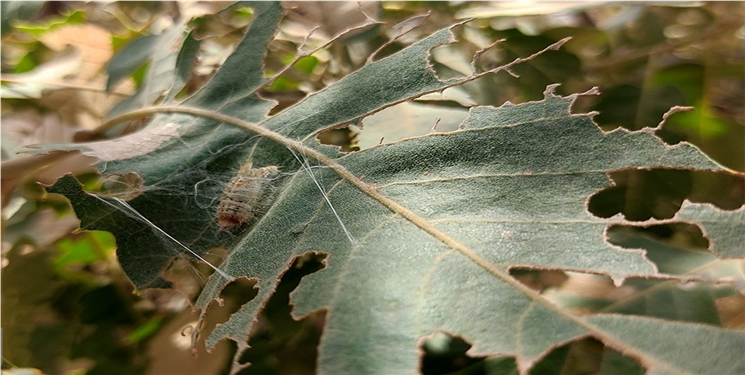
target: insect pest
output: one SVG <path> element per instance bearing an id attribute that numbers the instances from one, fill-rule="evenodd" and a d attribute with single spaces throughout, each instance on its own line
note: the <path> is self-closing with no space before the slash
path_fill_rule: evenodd
<path id="1" fill-rule="evenodd" d="M 265 206 L 269 188 L 273 179 L 279 175 L 279 169 L 275 166 L 270 166 L 259 168 L 252 168 L 252 162 L 248 161 L 241 168 L 236 176 L 230 181 L 223 194 L 217 209 L 217 213 L 220 231 L 238 229 L 252 224 Z"/>

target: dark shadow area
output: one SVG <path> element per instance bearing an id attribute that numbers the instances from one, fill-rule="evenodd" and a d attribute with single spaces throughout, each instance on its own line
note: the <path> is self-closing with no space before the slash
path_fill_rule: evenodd
<path id="1" fill-rule="evenodd" d="M 511 268 L 509 271 L 510 275 L 525 285 L 536 291 L 541 292 L 549 288 L 558 287 L 566 281 L 568 277 L 565 272 L 557 270 L 541 270 L 521 268 Z"/>
<path id="2" fill-rule="evenodd" d="M 430 375 L 455 374 L 463 375 L 490 374 L 517 374 L 516 362 L 510 357 L 496 357 L 492 358 L 478 357 L 470 357 L 465 353 L 473 346 L 461 338 L 442 332 L 437 332 L 422 343 L 421 348 L 423 355 L 421 359 L 421 374 Z"/>
<path id="3" fill-rule="evenodd" d="M 672 218 L 680 208 L 683 201 L 687 199 L 697 203 L 710 203 L 724 210 L 734 210 L 745 204 L 745 176 L 723 173 L 665 169 L 657 170 L 628 170 L 609 173 L 615 185 L 604 188 L 591 197 L 588 206 L 591 213 L 599 217 L 608 218 L 620 213 L 627 219 L 633 221 L 643 221 L 651 218 L 662 219 Z"/>
<path id="4" fill-rule="evenodd" d="M 274 294 L 270 298 L 259 315 L 249 340 L 250 347 L 241 356 L 238 363 L 251 365 L 238 373 L 243 375 L 252 374 L 314 374 L 317 360 L 317 350 L 325 322 L 325 311 L 317 311 L 300 320 L 293 319 L 291 313 L 290 294 L 299 284 L 303 277 L 325 268 L 324 261 L 326 254 L 310 252 L 296 258 L 282 277 Z"/>
<path id="5" fill-rule="evenodd" d="M 348 127 L 344 127 L 346 128 L 331 129 L 323 131 L 317 135 L 318 141 L 322 144 L 340 146 L 340 152 L 344 152 L 346 153 L 360 150 L 357 139 L 359 134 Z"/>
<path id="6" fill-rule="evenodd" d="M 483 357 L 479 358 L 473 358 L 466 355 L 466 351 L 470 349 L 472 345 L 460 338 L 441 332 L 439 332 L 431 338 L 425 341 L 422 346 L 424 353 L 421 363 L 421 373 L 431 375 L 439 374 L 484 373 L 478 370 L 483 370 Z"/>
<path id="7" fill-rule="evenodd" d="M 633 375 L 641 375 L 646 372 L 637 361 L 605 346 L 599 341 L 593 338 L 586 338 L 577 340 L 555 349 L 537 363 L 530 372 L 531 375 L 590 374 L 600 374 L 611 373 Z"/>
<path id="8" fill-rule="evenodd" d="M 233 280 L 224 287 L 220 293 L 220 297 L 223 301 L 221 305 L 215 301 L 211 301 L 207 309 L 206 315 L 204 319 L 204 326 L 201 330 L 200 337 L 207 337 L 217 325 L 225 322 L 244 305 L 256 297 L 258 293 L 257 283 L 255 279 L 248 279 L 241 277 Z"/>

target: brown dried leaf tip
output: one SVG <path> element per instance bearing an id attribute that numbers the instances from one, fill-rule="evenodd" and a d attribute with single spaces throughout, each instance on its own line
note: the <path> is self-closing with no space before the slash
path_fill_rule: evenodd
<path id="1" fill-rule="evenodd" d="M 266 206 L 272 181 L 280 174 L 279 169 L 275 166 L 269 166 L 261 168 L 252 168 L 252 162 L 248 161 L 242 167 L 226 188 L 221 199 L 217 212 L 220 231 L 248 227 L 258 218 Z"/>

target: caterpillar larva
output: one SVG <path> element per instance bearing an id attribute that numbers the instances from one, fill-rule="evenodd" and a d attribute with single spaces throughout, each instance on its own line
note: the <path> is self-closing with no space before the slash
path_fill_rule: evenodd
<path id="1" fill-rule="evenodd" d="M 250 160 L 241 167 L 236 177 L 231 180 L 224 192 L 218 207 L 217 213 L 220 230 L 230 230 L 238 226 L 251 225 L 264 208 L 267 195 L 267 189 L 271 183 L 272 179 L 279 175 L 279 169 L 275 166 L 270 166 L 254 169 Z"/>

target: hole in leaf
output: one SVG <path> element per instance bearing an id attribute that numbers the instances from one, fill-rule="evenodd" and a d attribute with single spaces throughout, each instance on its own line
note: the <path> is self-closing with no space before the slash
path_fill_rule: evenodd
<path id="1" fill-rule="evenodd" d="M 360 150 L 357 139 L 358 133 L 347 127 L 344 128 L 327 130 L 320 133 L 317 136 L 318 141 L 322 144 L 340 146 L 340 151 L 346 153 Z"/>
<path id="2" fill-rule="evenodd" d="M 635 360 L 603 345 L 600 341 L 593 338 L 577 340 L 555 349 L 537 363 L 530 372 L 530 374 L 601 374 L 609 372 L 632 375 L 636 374 L 641 375 L 645 373 L 644 368 Z"/>
<path id="3" fill-rule="evenodd" d="M 224 323 L 236 312 L 244 305 L 253 299 L 258 295 L 257 281 L 254 279 L 248 279 L 244 277 L 240 277 L 233 280 L 229 283 L 220 291 L 219 298 L 223 300 L 221 305 L 215 300 L 211 301 L 207 309 L 206 315 L 204 319 L 204 325 L 199 335 L 201 337 L 207 337 L 212 331 L 216 325 Z"/>
<path id="4" fill-rule="evenodd" d="M 568 280 L 559 287 L 546 290 L 543 295 L 552 302 L 579 315 L 598 313 L 610 313 L 648 316 L 673 321 L 680 321 L 702 323 L 719 326 L 723 320 L 718 308 L 723 298 L 739 295 L 735 289 L 730 286 L 713 284 L 705 282 L 695 282 L 683 283 L 678 280 L 632 278 L 626 279 L 623 285 L 616 287 L 608 277 L 574 272 L 567 272 Z"/>
<path id="5" fill-rule="evenodd" d="M 643 88 L 633 85 L 623 84 L 603 91 L 591 109 L 600 113 L 593 119 L 605 130 L 610 130 L 615 128 L 622 127 L 632 130 L 638 130 L 650 126 L 656 126 L 671 107 L 678 105 L 685 105 L 686 100 L 681 90 L 671 85 L 652 88 L 647 87 Z"/>
<path id="6" fill-rule="evenodd" d="M 741 329 L 745 326 L 745 301 L 745 297 L 741 294 L 734 294 L 730 296 L 720 298 L 716 301 L 716 305 L 723 327 Z"/>
<path id="7" fill-rule="evenodd" d="M 297 103 L 304 99 L 308 94 L 298 89 L 289 90 L 287 89 L 283 90 L 275 85 L 271 85 L 273 86 L 263 90 L 261 90 L 261 97 L 267 99 L 273 100 L 277 102 L 277 104 L 269 113 L 270 116 L 275 115 Z"/>
<path id="8" fill-rule="evenodd" d="M 258 289 L 256 285 L 257 283 L 255 279 L 248 279 L 241 277 L 239 277 L 225 286 L 220 293 L 220 297 L 224 301 L 224 306 L 234 306 L 234 309 L 232 309 L 231 314 L 237 311 L 245 304 L 254 299 L 258 294 Z"/>
<path id="9" fill-rule="evenodd" d="M 629 170 L 614 172 L 609 175 L 615 184 L 598 192 L 591 197 L 588 206 L 591 213 L 599 217 L 608 218 L 621 213 L 630 221 L 643 221 L 651 218 L 668 219 L 673 217 L 685 199 L 702 203 L 711 203 L 722 209 L 734 210 L 745 204 L 745 177 L 724 173 L 666 169 L 658 170 Z"/>
<path id="10" fill-rule="evenodd" d="M 470 349 L 472 345 L 461 338 L 442 332 L 438 332 L 422 342 L 421 348 L 424 354 L 421 361 L 421 373 L 426 375 L 447 374 L 476 374 L 487 373 L 487 364 L 484 357 L 470 357 L 465 353 Z M 507 369 L 507 372 L 494 372 L 497 373 L 510 373 L 510 369 L 516 373 L 517 369 L 513 358 L 507 357 L 498 357 L 500 360 L 500 369 Z"/>
<path id="11" fill-rule="evenodd" d="M 255 325 L 249 341 L 250 348 L 241 355 L 239 364 L 251 363 L 239 374 L 313 374 L 316 368 L 317 350 L 325 322 L 325 311 L 318 311 L 307 316 L 300 320 L 296 320 L 291 316 L 290 293 L 297 287 L 304 276 L 320 270 L 325 267 L 324 261 L 326 254 L 315 252 L 310 252 L 300 256 L 296 257 L 289 269 L 284 273 L 274 293 L 266 303 L 258 317 L 258 321 Z"/>
<path id="12" fill-rule="evenodd" d="M 672 246 L 676 246 L 683 248 L 705 250 L 708 246 L 708 240 L 704 237 L 700 228 L 696 225 L 689 223 L 680 222 L 642 227 L 618 225 L 614 225 L 609 228 L 607 233 L 610 242 L 625 247 L 623 242 L 624 236 L 650 237 L 655 239 L 660 242 L 664 242 L 668 243 Z"/>
<path id="13" fill-rule="evenodd" d="M 551 287 L 558 287 L 566 281 L 569 277 L 563 271 L 553 270 L 542 270 L 518 268 L 513 268 L 509 270 L 510 275 L 525 285 L 536 291 L 542 292 Z"/>
<path id="14" fill-rule="evenodd" d="M 717 306 L 717 301 L 722 298 L 737 294 L 735 290 L 728 286 L 721 286 L 700 282 L 681 283 L 674 280 L 659 280 L 634 278 L 627 280 L 622 288 L 629 288 L 635 292 L 605 307 L 601 312 L 610 312 L 629 315 L 641 315 L 673 321 L 679 321 L 709 324 L 717 326 L 721 326 L 721 318 Z"/>
<path id="15" fill-rule="evenodd" d="M 184 254 L 176 256 L 166 269 L 164 274 L 164 278 L 173 284 L 173 288 L 187 296 L 193 301 L 197 298 L 210 275 L 215 272 L 211 266 L 217 267 L 223 262 L 227 255 L 228 249 L 221 247 L 217 247 L 210 250 L 202 255 L 203 260 L 196 259 Z"/>
<path id="16" fill-rule="evenodd" d="M 622 213 L 628 220 L 637 221 L 643 221 L 653 217 L 660 219 L 671 218 L 678 210 L 685 197 L 690 194 L 692 182 L 689 171 L 667 170 L 642 171 L 637 170 L 611 173 L 611 178 L 616 184 L 597 193 L 590 198 L 589 207 L 590 212 L 600 217 L 607 218 Z"/>
<path id="17" fill-rule="evenodd" d="M 647 227 L 611 226 L 607 233 L 608 241 L 612 244 L 630 249 L 645 249 L 647 258 L 656 264 L 660 272 L 670 274 L 683 274 L 700 267 L 719 260 L 716 256 L 707 250 L 709 243 L 697 225 L 686 223 L 674 223 L 662 225 L 654 225 Z"/>

